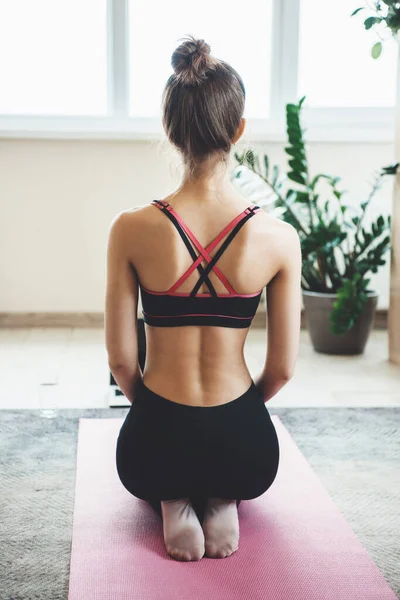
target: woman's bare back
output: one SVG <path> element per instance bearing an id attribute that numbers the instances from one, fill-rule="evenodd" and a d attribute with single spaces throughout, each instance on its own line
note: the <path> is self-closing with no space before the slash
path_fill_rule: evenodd
<path id="1" fill-rule="evenodd" d="M 244 358 L 244 346 L 248 330 L 213 326 L 153 327 L 146 325 L 146 362 L 143 378 L 147 386 L 154 391 L 173 401 L 185 404 L 207 406 L 227 403 L 243 393 L 249 388 L 252 379 Z M 170 288 L 192 263 L 192 259 L 176 230 L 163 213 L 150 204 L 126 212 L 127 228 L 132 234 L 126 236 L 127 252 L 139 283 L 152 291 L 164 291 Z M 251 294 L 262 290 L 273 278 L 279 270 L 285 248 L 285 239 L 288 235 L 288 225 L 261 211 L 245 224 L 217 263 L 219 268 L 239 294 Z M 193 232 L 204 247 L 236 216 L 250 204 L 241 197 L 233 194 L 216 198 L 206 194 L 202 198 L 185 193 L 165 198 Z M 196 269 L 181 285 L 179 292 L 190 292 L 199 278 Z M 227 289 L 212 271 L 209 278 L 217 293 L 224 293 Z M 198 292 L 209 293 L 208 288 L 203 285 Z"/>

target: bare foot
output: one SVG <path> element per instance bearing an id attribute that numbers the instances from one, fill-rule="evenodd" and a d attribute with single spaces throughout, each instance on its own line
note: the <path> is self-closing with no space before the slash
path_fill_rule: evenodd
<path id="1" fill-rule="evenodd" d="M 201 525 L 189 499 L 185 498 L 171 500 L 161 501 L 164 539 L 167 551 L 170 556 L 177 560 L 186 561 L 192 561 L 199 560 L 204 556 L 205 546 L 204 534 Z"/>
<path id="2" fill-rule="evenodd" d="M 239 541 L 239 521 L 236 500 L 217 498 L 209 498 L 205 507 L 204 518 L 202 525 L 205 538 L 205 555 L 211 558 L 223 558 L 228 556 L 238 549 Z"/>

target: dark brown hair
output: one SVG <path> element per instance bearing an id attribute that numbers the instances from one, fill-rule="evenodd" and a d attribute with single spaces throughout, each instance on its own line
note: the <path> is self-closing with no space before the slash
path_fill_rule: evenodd
<path id="1" fill-rule="evenodd" d="M 203 40 L 189 36 L 177 47 L 172 56 L 171 62 L 174 72 L 168 80 L 163 93 L 163 125 L 170 142 L 180 150 L 190 171 L 194 173 L 203 160 L 214 153 L 219 153 L 223 156 L 228 153 L 244 112 L 245 90 L 241 77 L 228 63 L 210 56 L 210 46 Z"/>

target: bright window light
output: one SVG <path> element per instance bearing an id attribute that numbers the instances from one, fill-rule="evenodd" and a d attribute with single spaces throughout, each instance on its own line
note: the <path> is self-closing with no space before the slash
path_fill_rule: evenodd
<path id="1" fill-rule="evenodd" d="M 363 22 L 369 11 L 362 11 L 353 17 L 349 17 L 354 9 L 364 5 L 364 0 L 336 0 L 332 2 L 325 0 L 300 0 L 301 13 L 300 21 L 299 70 L 299 96 L 307 95 L 307 105 L 317 107 L 391 107 L 395 106 L 396 88 L 396 66 L 398 46 L 390 37 L 384 44 L 381 58 L 374 60 L 371 56 L 370 51 L 373 44 L 379 40 L 376 33 L 364 29 Z"/>
<path id="2" fill-rule="evenodd" d="M 172 71 L 170 61 L 172 53 L 179 44 L 179 39 L 189 34 L 205 40 L 211 47 L 212 55 L 231 64 L 239 73 L 243 79 L 246 89 L 246 117 L 265 118 L 269 116 L 269 102 L 271 83 L 272 0 L 254 0 L 249 7 L 240 0 L 204 0 L 200 3 L 193 4 L 185 0 L 160 0 L 152 2 L 145 0 L 130 0 L 129 22 L 130 36 L 130 112 L 133 117 L 154 117 L 160 115 L 161 97 L 163 88 Z"/>
<path id="3" fill-rule="evenodd" d="M 61 115 L 99 115 L 107 113 L 107 0 L 0 0 L 0 114 Z"/>

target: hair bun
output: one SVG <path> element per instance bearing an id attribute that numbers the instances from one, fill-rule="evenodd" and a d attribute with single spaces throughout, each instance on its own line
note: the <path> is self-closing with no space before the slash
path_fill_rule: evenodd
<path id="1" fill-rule="evenodd" d="M 210 54 L 210 46 L 202 39 L 196 39 L 192 36 L 187 36 L 176 49 L 172 55 L 171 64 L 174 70 L 175 74 L 183 84 L 190 85 L 198 85 L 207 78 L 207 74 L 215 69 L 216 61 Z"/>

